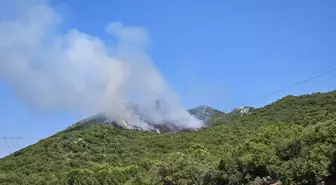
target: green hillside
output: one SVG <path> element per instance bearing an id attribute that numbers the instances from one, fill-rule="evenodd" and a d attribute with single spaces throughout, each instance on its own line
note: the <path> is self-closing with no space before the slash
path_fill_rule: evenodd
<path id="1" fill-rule="evenodd" d="M 189 113 L 196 117 L 198 119 L 202 120 L 206 122 L 213 117 L 215 117 L 220 115 L 224 115 L 226 114 L 216 109 L 214 109 L 206 105 L 203 105 L 189 110 Z"/>
<path id="2" fill-rule="evenodd" d="M 201 185 L 210 184 L 215 185 L 234 184 L 267 184 L 278 182 L 285 184 L 317 184 L 323 182 L 327 184 L 335 184 L 336 174 L 336 91 L 326 93 L 318 93 L 296 97 L 288 96 L 262 108 L 253 110 L 250 114 L 221 119 L 219 115 L 212 118 L 209 122 L 215 122 L 217 126 L 196 131 L 174 134 L 157 134 L 149 132 L 133 130 L 127 130 L 108 125 L 94 124 L 87 126 L 76 125 L 65 130 L 0 160 L 0 185 L 64 184 L 89 185 L 128 184 L 139 185 L 143 184 L 182 185 Z"/>

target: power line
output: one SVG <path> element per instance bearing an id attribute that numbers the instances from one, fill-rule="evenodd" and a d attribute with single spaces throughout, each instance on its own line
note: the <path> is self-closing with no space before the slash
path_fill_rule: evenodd
<path id="1" fill-rule="evenodd" d="M 23 140 L 23 138 L 21 137 L 0 137 L 0 139 L 6 140 L 7 139 L 13 139 L 16 140 L 14 139 L 19 140 Z"/>
<path id="2" fill-rule="evenodd" d="M 263 95 L 264 97 L 268 96 L 284 91 L 302 84 L 304 83 L 315 79 L 330 73 L 332 73 L 336 71 L 336 68 L 329 70 L 315 76 L 298 82 L 292 84 L 284 88 L 280 89 L 277 90 Z M 323 24 L 327 23 L 331 21 L 334 21 L 335 16 L 328 16 L 328 17 L 318 23 L 314 24 L 302 31 L 298 33 L 296 38 L 300 35 L 304 34 L 313 30 Z M 242 105 L 244 105 L 243 103 Z"/>
<path id="3" fill-rule="evenodd" d="M 336 67 L 335 69 L 330 70 L 322 73 L 310 78 L 297 82 L 289 86 L 282 89 L 277 90 L 273 92 L 265 94 L 265 96 L 269 96 L 275 94 L 279 92 L 285 91 L 286 90 L 297 86 L 304 83 L 315 79 L 331 73 L 336 71 Z"/>
<path id="4" fill-rule="evenodd" d="M 13 153 L 13 149 L 12 148 L 8 142 L 8 140 L 22 140 L 24 145 L 24 138 L 22 137 L 10 137 L 4 136 L 6 137 L 0 137 L 0 139 L 4 140 L 5 143 L 9 152 L 9 154 L 12 154 Z"/>
<path id="5" fill-rule="evenodd" d="M 322 20 L 317 23 L 311 25 L 305 28 L 304 30 L 300 31 L 295 35 L 294 34 L 294 38 L 291 39 L 289 38 L 291 42 L 295 41 L 299 36 L 304 35 L 312 31 L 313 31 L 317 28 L 321 28 L 321 25 L 334 21 L 335 21 L 335 17 L 332 15 L 330 16 L 329 16 Z M 286 39 L 281 42 L 284 43 L 284 41 L 289 41 Z M 282 43 L 277 43 L 280 44 Z M 287 43 L 288 45 L 288 42 Z"/>
<path id="6" fill-rule="evenodd" d="M 250 102 L 248 103 L 251 103 L 263 97 L 269 96 L 275 94 L 289 89 L 297 86 L 301 84 L 315 79 L 330 73 L 332 73 L 336 71 L 336 67 L 335 69 L 329 70 L 327 71 L 310 78 L 297 82 L 284 88 L 268 93 L 265 94 L 259 98 L 257 98 Z M 320 25 L 331 22 L 331 21 L 335 21 L 335 17 L 333 16 L 329 16 L 327 17 L 321 21 L 308 27 L 302 31 L 300 31 L 297 35 L 296 34 L 294 39 L 291 39 L 292 42 L 301 35 L 302 35 L 314 30 L 316 28 L 320 27 Z M 240 107 L 248 105 L 243 103 L 243 104 L 239 105 L 242 106 Z M 278 43 L 277 45 L 281 44 L 282 43 Z M 235 107 L 232 109 L 236 108 L 238 107 Z"/>
<path id="7" fill-rule="evenodd" d="M 329 70 L 312 77 L 306 79 L 292 84 L 284 88 L 276 90 L 277 91 L 270 92 L 265 94 L 259 98 L 254 99 L 253 102 L 264 97 L 265 97 L 276 94 L 277 93 L 287 90 L 300 85 L 302 84 L 318 78 L 331 73 L 336 72 L 336 68 Z M 241 106 L 247 105 L 245 104 L 241 104 Z"/>
<path id="8" fill-rule="evenodd" d="M 276 94 L 277 93 L 284 91 L 289 89 L 300 85 L 307 82 L 318 78 L 331 73 L 336 72 L 336 68 L 329 70 L 312 77 L 306 79 L 292 84 L 284 88 L 280 89 L 277 90 L 269 93 L 264 94 L 263 96 L 252 101 L 255 101 L 264 97 Z M 216 122 L 221 119 L 225 118 L 225 116 L 221 116 L 213 120 Z M 246 104 L 241 104 L 241 107 L 248 105 Z M 232 109 L 228 111 L 228 112 L 232 111 Z M 250 104 L 252 102 L 251 100 Z M 233 107 L 236 108 L 238 107 Z"/>
<path id="9" fill-rule="evenodd" d="M 12 153 L 12 150 L 9 144 L 5 138 L 4 141 L 6 145 L 9 152 Z"/>

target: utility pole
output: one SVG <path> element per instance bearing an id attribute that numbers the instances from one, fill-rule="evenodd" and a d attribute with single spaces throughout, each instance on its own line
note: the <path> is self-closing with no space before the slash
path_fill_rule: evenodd
<path id="1" fill-rule="evenodd" d="M 17 140 L 21 140 L 23 143 L 24 146 L 24 138 L 22 137 L 8 137 L 4 136 L 6 137 L 0 137 L 1 140 L 5 140 L 4 141 L 8 149 L 9 153 L 9 155 L 13 153 L 14 152 L 13 149 L 8 141 Z"/>

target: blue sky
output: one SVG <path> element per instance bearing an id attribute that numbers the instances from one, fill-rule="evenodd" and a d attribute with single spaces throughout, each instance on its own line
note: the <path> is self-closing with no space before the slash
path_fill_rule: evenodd
<path id="1" fill-rule="evenodd" d="M 51 6 L 56 9 L 64 19 L 62 23 L 61 31 L 66 31 L 71 28 L 75 28 L 83 32 L 105 39 L 110 39 L 103 29 L 110 21 L 119 21 L 128 26 L 138 26 L 143 27 L 148 31 L 150 38 L 148 52 L 153 62 L 171 86 L 180 96 L 182 102 L 187 109 L 200 105 L 205 104 L 224 111 L 228 111 L 243 104 L 254 106 L 262 106 L 289 94 L 297 95 L 319 91 L 324 92 L 336 89 L 336 73 L 332 73 L 268 97 L 263 95 L 324 72 L 336 67 L 336 1 L 329 0 L 314 1 L 310 0 L 256 1 L 156 1 L 152 0 L 138 1 L 109 1 L 105 0 L 97 1 L 80 0 L 64 1 L 52 1 Z M 14 149 L 33 143 L 54 133 L 78 121 L 83 116 L 74 113 L 63 111 L 45 112 L 37 111 L 20 100 L 7 81 L 0 79 L 0 107 L 1 123 L 0 136 L 19 136 L 25 139 L 24 144 L 20 141 L 12 141 L 11 145 Z M 0 157 L 9 151 L 4 142 L 0 140 Z"/>

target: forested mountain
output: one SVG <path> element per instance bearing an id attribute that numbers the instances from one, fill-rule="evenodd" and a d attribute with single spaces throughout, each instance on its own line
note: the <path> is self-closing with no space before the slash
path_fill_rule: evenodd
<path id="1" fill-rule="evenodd" d="M 183 128 L 179 127 L 175 124 L 173 120 L 167 120 L 163 123 L 155 123 L 140 113 L 137 109 L 138 105 L 132 102 L 128 102 L 127 106 L 131 114 L 135 114 L 139 119 L 152 127 L 152 129 L 147 129 L 154 133 L 177 133 L 181 132 L 190 131 L 190 129 Z M 226 116 L 229 118 L 239 115 L 243 115 L 244 113 L 242 108 L 241 111 L 235 110 L 230 113 L 226 115 L 225 113 L 218 110 L 214 109 L 207 105 L 203 105 L 195 108 L 188 111 L 191 115 L 204 122 L 205 127 L 209 127 L 216 126 L 211 124 L 207 124 L 211 118 L 216 117 Z M 143 130 L 142 128 L 128 124 L 127 121 L 123 121 L 122 124 L 118 124 L 116 120 L 111 120 L 103 114 L 98 114 L 89 117 L 80 121 L 76 124 L 69 128 L 76 127 L 86 127 L 92 124 L 107 124 L 119 127 L 139 130 Z M 158 100 L 156 104 L 157 109 L 164 114 L 164 104 L 162 101 Z"/>
<path id="2" fill-rule="evenodd" d="M 210 120 L 212 118 L 216 116 L 222 115 L 226 114 L 218 110 L 214 109 L 211 107 L 207 105 L 202 105 L 204 106 L 200 106 L 193 109 L 189 110 L 190 111 L 188 112 L 197 118 L 206 122 Z"/>
<path id="3" fill-rule="evenodd" d="M 270 184 L 274 183 L 291 184 L 335 184 L 336 174 L 336 91 L 325 93 L 317 93 L 300 96 L 288 96 L 262 108 L 254 109 L 247 111 L 235 110 L 230 114 L 219 114 L 212 117 L 209 121 L 214 127 L 204 128 L 197 131 L 178 133 L 157 134 L 147 131 L 132 130 L 120 128 L 106 124 L 90 124 L 85 126 L 78 124 L 17 152 L 0 160 L 0 184 L 7 185 L 59 184 L 94 185 L 122 184 L 147 185 L 153 184 L 172 185 L 188 185 L 259 184 Z"/>
<path id="4" fill-rule="evenodd" d="M 134 116 L 143 122 L 151 127 L 146 129 L 154 133 L 177 133 L 186 131 L 190 131 L 190 129 L 180 127 L 176 124 L 176 120 L 164 120 L 163 122 L 159 123 L 152 120 L 147 116 L 143 114 L 139 109 L 139 105 L 129 101 L 126 105 L 127 109 L 126 109 L 129 114 Z M 128 123 L 127 120 L 123 119 L 117 123 L 117 120 L 112 120 L 103 114 L 96 114 L 80 121 L 76 124 L 74 126 L 86 127 L 92 124 L 108 124 L 119 127 L 132 129 L 143 130 L 143 128 Z M 212 117 L 219 116 L 223 116 L 226 114 L 218 110 L 212 108 L 206 105 L 200 106 L 190 110 L 188 112 L 192 115 L 198 119 L 203 121 L 205 126 L 214 126 L 206 124 Z M 162 115 L 169 114 L 165 110 L 168 106 L 161 100 L 157 100 L 154 105 L 156 110 Z"/>

